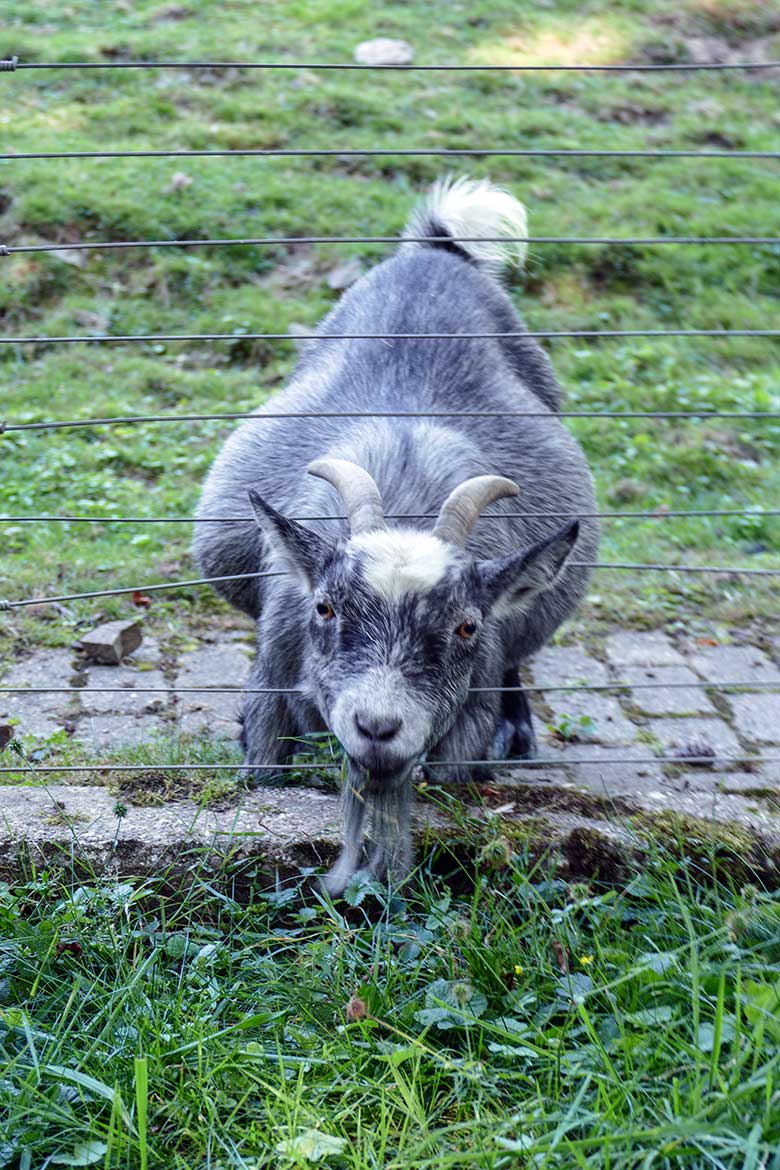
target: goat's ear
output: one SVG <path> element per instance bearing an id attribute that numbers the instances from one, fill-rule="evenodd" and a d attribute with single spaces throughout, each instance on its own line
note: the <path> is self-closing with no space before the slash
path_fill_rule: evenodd
<path id="1" fill-rule="evenodd" d="M 520 552 L 498 559 L 479 563 L 479 567 L 495 616 L 509 616 L 517 608 L 523 608 L 533 596 L 552 587 L 561 573 L 577 540 L 579 532 L 579 522 L 575 519 L 550 537 Z"/>
<path id="2" fill-rule="evenodd" d="M 248 495 L 258 525 L 266 537 L 273 554 L 284 562 L 305 589 L 311 592 L 322 568 L 332 551 L 327 542 L 310 530 L 280 514 L 254 490 L 250 488 Z"/>

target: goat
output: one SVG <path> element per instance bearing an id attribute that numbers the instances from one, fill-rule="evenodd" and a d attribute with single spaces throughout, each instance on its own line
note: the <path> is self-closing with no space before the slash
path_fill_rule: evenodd
<path id="1" fill-rule="evenodd" d="M 403 880 L 411 866 L 410 810 L 412 773 L 419 763 L 529 757 L 536 751 L 530 708 L 519 683 L 518 665 L 542 647 L 583 597 L 598 543 L 592 481 L 583 453 L 557 417 L 562 393 L 543 349 L 529 336 L 497 278 L 502 265 L 525 257 L 526 211 L 512 196 L 484 180 L 440 180 L 410 222 L 404 235 L 442 237 L 427 243 L 407 241 L 349 289 L 307 342 L 289 386 L 229 437 L 208 475 L 200 501 L 194 553 L 204 575 L 238 577 L 218 584 L 219 592 L 257 621 L 257 652 L 244 705 L 242 740 L 246 761 L 262 780 L 297 750 L 295 740 L 308 732 L 331 730 L 346 752 L 343 849 L 323 884 L 336 897 L 363 865 L 372 877 Z M 363 836 L 367 803 L 373 804 L 372 846 L 366 851 Z M 457 335 L 433 339 L 390 339 L 409 332 Z M 340 333 L 390 335 L 385 338 L 326 339 Z M 472 771 L 454 762 L 448 775 L 464 780 Z M 287 576 L 247 576 L 270 569 L 287 569 Z M 224 515 L 246 515 L 246 523 L 219 523 Z M 334 518 L 335 490 L 347 517 Z M 478 525 L 480 514 L 495 501 L 499 505 Z M 387 525 L 385 511 L 403 523 Z M 439 515 L 431 530 L 424 516 Z"/>

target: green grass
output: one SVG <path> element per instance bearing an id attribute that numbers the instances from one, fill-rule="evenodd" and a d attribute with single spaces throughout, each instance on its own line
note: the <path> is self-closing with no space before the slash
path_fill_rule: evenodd
<path id="1" fill-rule="evenodd" d="M 766 75 L 383 74 L 196 72 L 78 72 L 4 74 L 0 83 L 4 151 L 121 148 L 551 145 L 603 148 L 777 148 L 776 86 Z M 223 344 L 0 348 L 3 417 L 12 422 L 117 414 L 248 410 L 283 383 L 295 356 L 289 343 L 243 342 L 241 332 L 285 331 L 292 321 L 313 325 L 335 298 L 325 279 L 330 269 L 352 255 L 372 264 L 387 249 L 357 245 L 158 249 L 111 253 L 16 256 L 3 261 L 0 314 L 6 334 L 235 330 L 238 340 Z M 575 4 L 569 0 L 523 12 L 510 3 L 371 5 L 326 1 L 215 6 L 200 0 L 183 5 L 119 4 L 108 21 L 99 7 L 76 0 L 64 9 L 11 0 L 0 50 L 29 60 L 138 57 L 348 60 L 357 41 L 377 34 L 407 37 L 427 62 L 685 60 L 690 37 L 721 36 L 735 48 L 776 32 L 780 22 L 770 5 L 702 0 Z M 0 166 L 0 238 L 10 243 L 232 235 L 387 234 L 400 230 L 420 189 L 446 169 L 438 159 L 371 158 L 9 161 Z M 572 421 L 592 461 L 603 508 L 750 508 L 748 518 L 605 522 L 603 558 L 776 566 L 780 523 L 764 513 L 780 493 L 777 422 Z M 777 321 L 780 247 L 538 246 L 510 287 L 531 328 L 762 328 Z M 468 169 L 507 184 L 528 203 L 534 235 L 771 234 L 776 231 L 776 164 L 763 161 L 503 159 L 469 161 Z M 204 423 L 4 434 L 0 476 L 2 514 L 190 516 L 204 474 L 229 426 Z M 778 346 L 770 340 L 551 342 L 551 353 L 573 409 L 777 409 L 780 404 Z M 66 593 L 190 574 L 188 525 L 5 525 L 0 595 L 13 597 Z M 775 612 L 771 585 L 601 573 L 594 589 L 605 613 L 644 623 L 699 613 L 733 621 Z M 0 654 L 42 642 L 67 644 L 84 624 L 132 609 L 127 598 L 3 616 Z M 201 590 L 155 599 L 155 620 L 209 620 L 215 603 Z"/>
<path id="2" fill-rule="evenodd" d="M 409 901 L 355 884 L 339 910 L 312 889 L 304 875 L 244 902 L 252 872 L 229 878 L 195 869 L 181 895 L 172 897 L 165 873 L 156 880 L 77 884 L 44 870 L 0 893 L 2 1166 L 197 1167 L 300 1167 L 320 1159 L 333 1167 L 367 1168 L 640 1167 L 777 1167 L 780 1136 L 780 899 L 752 888 L 697 884 L 695 868 L 655 858 L 623 891 L 572 884 L 546 877 L 511 850 L 492 850 L 493 866 L 481 874 L 439 857 L 439 878 L 425 873 Z"/>

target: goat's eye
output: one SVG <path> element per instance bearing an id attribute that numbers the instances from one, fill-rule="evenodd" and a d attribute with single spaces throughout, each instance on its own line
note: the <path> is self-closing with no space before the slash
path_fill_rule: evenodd
<path id="1" fill-rule="evenodd" d="M 459 637 L 465 640 L 468 640 L 473 637 L 477 630 L 477 627 L 475 623 L 470 621 L 465 621 L 458 626 L 455 632 Z"/>
<path id="2" fill-rule="evenodd" d="M 335 617 L 335 612 L 332 606 L 327 602 L 321 601 L 316 604 L 316 611 L 317 613 L 323 621 L 329 621 Z"/>

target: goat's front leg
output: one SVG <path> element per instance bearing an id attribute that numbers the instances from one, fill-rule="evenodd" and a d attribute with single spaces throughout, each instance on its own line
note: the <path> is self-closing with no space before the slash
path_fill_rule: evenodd
<path id="1" fill-rule="evenodd" d="M 411 829 L 412 773 L 410 769 L 402 779 L 372 791 L 372 847 L 369 857 L 367 867 L 370 876 L 379 881 L 389 878 L 394 885 L 399 885 L 408 877 L 412 863 Z"/>
<path id="2" fill-rule="evenodd" d="M 486 780 L 491 777 L 490 763 L 475 766 L 461 763 L 470 760 L 484 760 L 489 761 L 493 759 L 493 745 L 499 713 L 499 702 L 494 693 L 472 693 L 458 714 L 454 724 L 434 748 L 428 753 L 427 762 L 438 765 L 429 769 L 433 781 L 448 782 L 464 782 L 474 779 Z M 450 767 L 443 767 L 443 761 L 452 762 Z"/>
<path id="3" fill-rule="evenodd" d="M 282 695 L 256 692 L 268 686 L 265 670 L 261 663 L 255 663 L 244 700 L 242 715 L 241 743 L 246 765 L 257 765 L 257 771 L 247 773 L 254 783 L 261 785 L 271 785 L 278 782 L 280 773 L 274 774 L 273 765 L 287 763 L 295 750 L 296 725 L 286 698 Z"/>
<path id="4" fill-rule="evenodd" d="M 322 885 L 331 896 L 336 897 L 341 895 L 349 881 L 361 866 L 363 854 L 363 830 L 366 808 L 366 791 L 367 777 L 348 759 L 346 776 L 342 790 L 342 800 L 344 819 L 343 844 L 338 858 L 332 868 L 322 879 Z"/>

